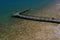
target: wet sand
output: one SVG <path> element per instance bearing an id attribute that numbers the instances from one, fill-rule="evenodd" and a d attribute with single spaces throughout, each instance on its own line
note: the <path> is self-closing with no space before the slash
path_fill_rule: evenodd
<path id="1" fill-rule="evenodd" d="M 60 40 L 60 24 L 55 24 L 55 23 L 48 23 L 48 22 L 39 22 L 39 21 L 25 20 L 25 19 L 21 19 L 21 20 L 20 19 L 17 19 L 17 20 L 20 20 L 19 22 L 16 21 L 15 23 L 17 24 L 11 25 L 9 29 L 8 28 L 3 28 L 1 27 L 0 31 L 2 31 L 2 33 L 0 33 L 1 35 L 0 35 L 0 38 L 1 40 Z M 60 4 L 59 3 L 54 4 L 54 5 L 48 8 L 43 9 L 43 11 L 40 11 L 36 13 L 35 15 L 39 16 L 39 17 L 56 17 L 56 18 L 59 18 L 60 17 L 60 12 L 59 12 L 59 9 L 60 9 L 59 5 L 60 6 Z M 46 13 L 44 14 L 44 13 Z M 42 14 L 41 13 L 42 13 Z M 41 16 L 40 15 L 41 15 Z M 8 26 L 8 25 L 7 25 Z"/>

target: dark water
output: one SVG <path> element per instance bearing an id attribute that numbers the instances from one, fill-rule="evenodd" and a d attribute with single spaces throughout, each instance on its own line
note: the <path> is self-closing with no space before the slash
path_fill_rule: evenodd
<path id="1" fill-rule="evenodd" d="M 51 3 L 53 3 L 54 0 L 0 0 L 0 24 L 11 20 L 11 16 L 10 15 L 17 11 L 19 11 L 19 10 L 28 8 L 35 9 L 42 8 Z"/>

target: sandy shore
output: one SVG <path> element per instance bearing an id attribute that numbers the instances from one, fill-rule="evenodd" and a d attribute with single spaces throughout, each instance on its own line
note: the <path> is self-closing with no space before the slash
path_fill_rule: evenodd
<path id="1" fill-rule="evenodd" d="M 21 21 L 17 22 L 19 21 L 14 22 L 18 24 L 13 24 L 15 25 L 11 24 L 12 25 L 8 28 L 10 29 L 1 27 L 0 32 L 2 29 L 2 32 L 0 34 L 0 40 L 60 40 L 60 26 L 59 28 L 60 24 L 51 23 L 45 22 L 41 22 L 29 20 L 20 19 L 22 20 L 18 19 L 16 19 Z M 60 11 L 59 13 L 60 9 L 60 3 L 57 3 L 52 6 L 48 8 L 46 8 L 42 11 L 40 11 L 36 14 L 34 14 L 40 17 L 43 16 L 41 17 L 54 17 L 59 18 L 60 16 Z M 6 25 L 6 27 L 10 26 L 8 25 L 10 24 Z M 43 14 L 40 14 L 41 13 Z M 45 14 L 44 15 L 44 13 L 45 13 Z M 40 15 L 41 15 L 41 16 L 40 16 Z"/>

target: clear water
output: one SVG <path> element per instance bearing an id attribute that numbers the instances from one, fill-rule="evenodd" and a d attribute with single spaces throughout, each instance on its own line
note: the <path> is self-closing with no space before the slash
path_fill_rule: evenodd
<path id="1" fill-rule="evenodd" d="M 17 11 L 19 11 L 19 10 L 28 8 L 35 9 L 44 7 L 49 4 L 53 2 L 53 0 L 0 0 L 0 24 L 5 22 L 11 20 L 10 18 L 11 16 L 10 15 Z"/>

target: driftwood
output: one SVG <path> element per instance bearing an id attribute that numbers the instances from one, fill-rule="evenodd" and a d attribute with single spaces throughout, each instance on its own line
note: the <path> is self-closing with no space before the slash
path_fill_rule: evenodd
<path id="1" fill-rule="evenodd" d="M 26 19 L 30 20 L 41 21 L 39 22 L 43 21 L 41 22 L 47 22 L 56 23 L 60 23 L 60 19 L 52 18 L 45 18 L 37 17 L 27 16 L 23 15 L 18 12 L 18 13 L 15 14 L 11 17 L 14 17 Z M 25 10 L 20 13 L 24 13 L 29 11 L 29 9 Z"/>

